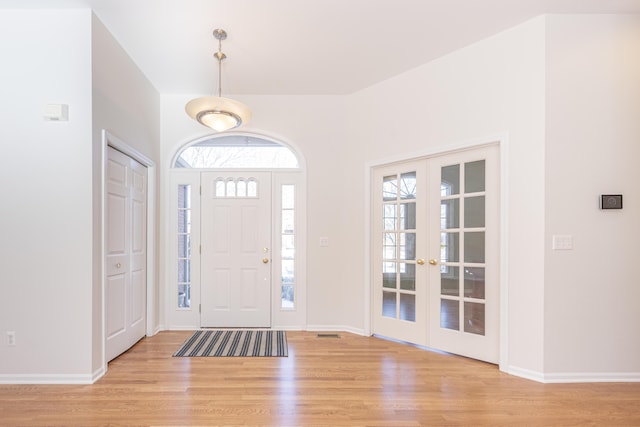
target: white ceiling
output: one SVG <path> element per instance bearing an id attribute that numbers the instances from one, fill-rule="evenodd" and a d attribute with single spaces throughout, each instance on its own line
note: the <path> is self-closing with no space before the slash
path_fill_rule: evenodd
<path id="1" fill-rule="evenodd" d="M 227 56 L 223 64 L 222 94 L 345 94 L 357 91 L 544 13 L 640 13 L 640 0 L 0 0 L 0 7 L 39 8 L 91 7 L 161 94 L 213 94 L 217 86 L 217 63 L 212 55 L 217 49 L 217 42 L 212 35 L 213 28 L 224 28 L 229 35 L 222 47 Z"/>

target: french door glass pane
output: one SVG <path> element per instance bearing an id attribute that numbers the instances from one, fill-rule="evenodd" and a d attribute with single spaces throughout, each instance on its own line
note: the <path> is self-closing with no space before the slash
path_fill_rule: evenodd
<path id="1" fill-rule="evenodd" d="M 464 200 L 464 228 L 476 228 L 485 227 L 485 196 L 479 196 L 477 197 L 466 197 Z"/>
<path id="2" fill-rule="evenodd" d="M 398 233 L 400 238 L 400 260 L 415 260 L 416 246 L 416 233 Z"/>
<path id="3" fill-rule="evenodd" d="M 396 292 L 383 292 L 383 298 L 382 315 L 385 317 L 396 318 Z"/>
<path id="4" fill-rule="evenodd" d="M 411 202 L 409 203 L 403 203 L 399 205 L 400 211 L 400 229 L 404 230 L 408 230 L 415 229 L 416 225 L 416 202 Z"/>
<path id="5" fill-rule="evenodd" d="M 483 303 L 465 302 L 464 305 L 464 313 L 465 317 L 464 324 L 464 331 L 470 333 L 481 335 L 485 335 L 485 306 Z"/>
<path id="6" fill-rule="evenodd" d="M 396 200 L 397 196 L 397 175 L 389 176 L 383 178 L 383 200 L 386 201 Z"/>
<path id="7" fill-rule="evenodd" d="M 397 257 L 397 250 L 396 243 L 397 233 L 384 233 L 383 250 L 383 260 L 395 260 Z"/>
<path id="8" fill-rule="evenodd" d="M 441 294 L 445 295 L 454 296 L 459 296 L 459 284 L 460 280 L 459 273 L 459 267 L 447 266 L 441 266 Z"/>
<path id="9" fill-rule="evenodd" d="M 457 165 L 446 166 L 441 169 L 441 196 L 447 196 L 460 194 L 460 165 L 456 164 Z"/>
<path id="10" fill-rule="evenodd" d="M 400 294 L 400 317 L 399 315 L 400 320 L 415 322 L 416 315 L 415 302 L 415 294 Z"/>
<path id="11" fill-rule="evenodd" d="M 441 299 L 441 327 L 443 328 L 455 330 L 460 330 L 459 305 L 458 300 L 453 300 Z"/>
<path id="12" fill-rule="evenodd" d="M 400 199 L 406 200 L 407 199 L 416 199 L 416 171 L 402 174 L 400 180 Z"/>
<path id="13" fill-rule="evenodd" d="M 402 290 L 415 291 L 415 282 L 416 278 L 415 269 L 415 264 L 400 263 L 400 268 L 399 274 L 400 280 L 400 289 Z"/>
<path id="14" fill-rule="evenodd" d="M 485 299 L 485 268 L 466 267 L 465 270 L 464 281 L 465 297 L 477 299 Z"/>
<path id="15" fill-rule="evenodd" d="M 456 199 L 442 200 L 441 203 L 441 228 L 446 229 L 459 228 L 459 207 L 460 201 L 457 197 Z"/>
<path id="16" fill-rule="evenodd" d="M 441 250 L 441 262 L 459 262 L 459 234 L 461 233 L 455 232 L 450 233 L 441 233 L 441 240 L 440 244 Z"/>
<path id="17" fill-rule="evenodd" d="M 481 160 L 472 162 L 465 163 L 465 193 L 481 192 L 485 191 L 485 160 Z"/>
<path id="18" fill-rule="evenodd" d="M 485 232 L 466 232 L 464 234 L 465 252 L 464 257 L 464 261 L 470 263 L 484 263 L 485 259 Z"/>
<path id="19" fill-rule="evenodd" d="M 397 206 L 394 204 L 387 204 L 383 206 L 383 228 L 386 232 L 386 230 L 397 230 Z"/>

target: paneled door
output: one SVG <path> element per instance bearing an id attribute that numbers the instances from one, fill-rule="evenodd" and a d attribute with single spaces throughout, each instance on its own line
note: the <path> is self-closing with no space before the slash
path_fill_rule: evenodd
<path id="1" fill-rule="evenodd" d="M 496 144 L 439 156 L 378 167 L 373 172 L 372 203 L 372 329 L 373 333 L 494 363 L 498 361 L 499 305 L 499 149 Z"/>
<path id="2" fill-rule="evenodd" d="M 128 349 L 145 335 L 146 299 L 146 232 L 147 168 L 131 158 L 108 146 L 106 174 L 106 209 L 105 228 L 106 242 L 105 265 L 106 270 L 105 291 L 106 335 L 106 360 L 110 361 Z"/>
<path id="3" fill-rule="evenodd" d="M 201 227 L 201 327 L 270 327 L 271 297 L 271 178 L 270 172 L 202 172 Z"/>
<path id="4" fill-rule="evenodd" d="M 429 209 L 430 226 L 429 263 L 429 281 L 430 285 L 429 304 L 430 319 L 429 344 L 438 349 L 497 364 L 499 356 L 499 147 L 494 145 L 435 158 L 429 160 L 429 184 L 430 188 Z"/>

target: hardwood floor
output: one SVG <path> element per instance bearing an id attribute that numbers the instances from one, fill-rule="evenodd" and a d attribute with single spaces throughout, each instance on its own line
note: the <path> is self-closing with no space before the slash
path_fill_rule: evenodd
<path id="1" fill-rule="evenodd" d="M 171 358 L 190 332 L 163 332 L 143 340 L 131 350 L 110 363 L 108 373 L 94 385 L 0 385 L 0 426 L 212 426 L 216 425 L 329 426 L 640 426 L 640 383 L 602 384 L 541 384 L 500 373 L 495 366 L 472 360 L 443 354 L 385 340 L 340 333 L 340 338 L 320 338 L 312 332 L 288 332 L 289 358 Z"/>

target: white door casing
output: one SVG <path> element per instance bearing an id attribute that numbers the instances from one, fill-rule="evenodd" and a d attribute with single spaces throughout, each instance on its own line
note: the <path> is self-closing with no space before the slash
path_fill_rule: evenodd
<path id="1" fill-rule="evenodd" d="M 201 305 L 200 309 L 201 327 L 271 327 L 271 174 L 267 172 L 222 172 L 202 172 L 201 177 L 202 192 L 201 207 Z"/>
<path id="2" fill-rule="evenodd" d="M 145 335 L 146 323 L 147 239 L 146 235 L 147 215 L 147 168 L 131 158 L 108 146 L 106 170 L 105 267 L 105 342 L 106 361 L 110 361 L 129 348 Z"/>

